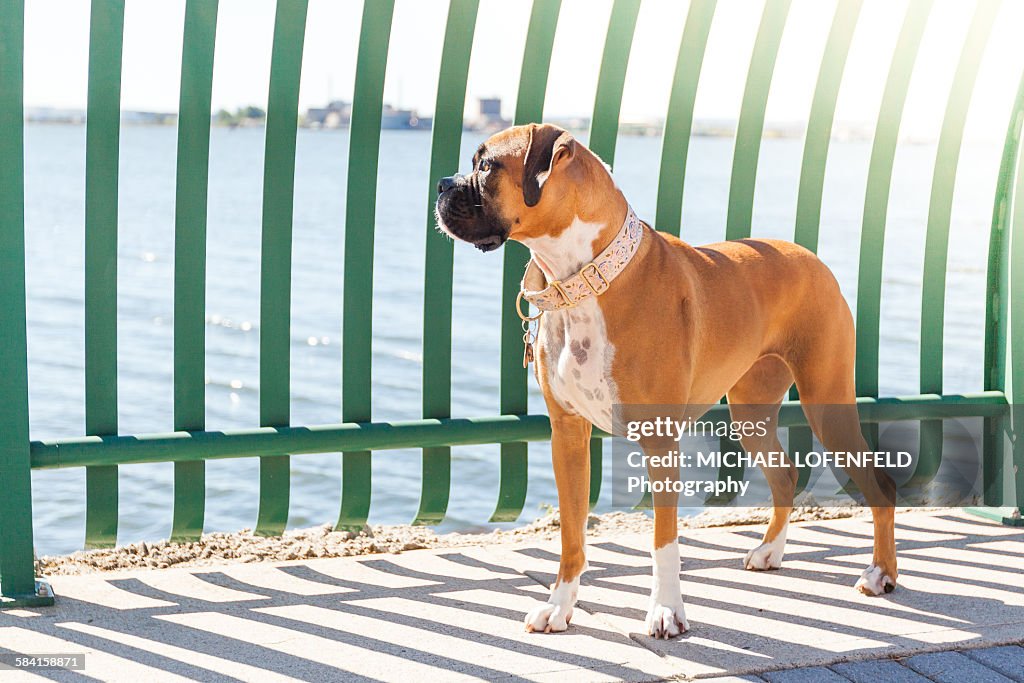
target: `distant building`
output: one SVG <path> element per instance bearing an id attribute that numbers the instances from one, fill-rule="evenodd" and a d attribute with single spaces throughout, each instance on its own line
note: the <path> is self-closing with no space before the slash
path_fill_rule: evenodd
<path id="1" fill-rule="evenodd" d="M 479 117 L 482 119 L 488 118 L 493 119 L 501 119 L 501 108 L 502 102 L 500 98 L 479 98 Z"/>
<path id="2" fill-rule="evenodd" d="M 429 130 L 431 127 L 432 119 L 428 117 L 419 117 L 415 110 L 401 109 L 397 109 L 386 103 L 383 108 L 381 126 L 382 130 Z"/>
<path id="3" fill-rule="evenodd" d="M 501 116 L 502 100 L 496 97 L 478 98 L 478 112 L 477 117 L 464 121 L 464 129 L 485 132 L 495 132 L 509 126 L 511 122 Z"/>
<path id="4" fill-rule="evenodd" d="M 336 100 L 323 107 L 308 109 L 301 124 L 305 127 L 329 129 L 346 128 L 350 126 L 352 114 L 352 103 L 340 100 Z M 399 109 L 389 104 L 385 104 L 382 111 L 381 126 L 382 130 L 430 130 L 433 118 L 419 116 L 415 110 L 405 109 Z"/>
<path id="5" fill-rule="evenodd" d="M 351 119 L 351 103 L 340 100 L 330 101 L 326 107 L 308 109 L 304 121 L 304 126 L 315 128 L 326 128 L 330 129 L 348 127 Z"/>

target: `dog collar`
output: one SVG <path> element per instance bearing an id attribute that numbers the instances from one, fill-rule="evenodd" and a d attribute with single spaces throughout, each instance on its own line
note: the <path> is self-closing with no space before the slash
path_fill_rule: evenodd
<path id="1" fill-rule="evenodd" d="M 541 290 L 529 290 L 528 281 L 545 281 L 544 275 L 534 260 L 530 259 L 522 281 L 519 299 L 524 298 L 541 312 L 536 316 L 523 316 L 517 300 L 517 311 L 524 321 L 537 319 L 544 312 L 573 307 L 591 296 L 598 296 L 606 292 L 611 283 L 628 264 L 637 251 L 643 234 L 641 221 L 630 207 L 623 225 L 609 245 L 590 262 L 585 265 L 576 273 L 560 281 L 554 280 Z"/>

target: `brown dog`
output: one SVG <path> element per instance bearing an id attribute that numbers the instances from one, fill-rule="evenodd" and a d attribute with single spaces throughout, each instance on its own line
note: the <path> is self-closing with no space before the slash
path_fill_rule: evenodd
<path id="1" fill-rule="evenodd" d="M 440 180 L 436 212 L 439 228 L 488 252 L 513 238 L 530 248 L 533 260 L 524 280 L 524 294 L 541 308 L 535 369 L 551 418 L 553 464 L 560 501 L 562 550 L 559 571 L 549 600 L 526 615 L 526 630 L 559 631 L 567 629 L 586 562 L 584 534 L 588 512 L 590 425 L 613 432 L 613 405 L 687 405 L 685 417 L 694 419 L 727 394 L 733 420 L 773 418 L 795 380 L 809 423 L 827 450 L 841 452 L 868 452 L 857 417 L 854 383 L 855 339 L 852 316 L 832 273 L 811 251 L 785 241 L 750 239 L 694 247 L 638 222 L 604 162 L 558 126 L 532 124 L 503 130 L 482 144 L 473 159 L 473 173 Z M 654 578 L 646 629 L 655 637 L 672 637 L 688 629 L 680 589 L 676 496 L 655 495 Z M 897 577 L 891 480 L 867 468 L 849 474 L 871 503 L 874 521 L 874 559 L 856 584 L 862 592 L 875 595 L 893 590 Z M 797 477 L 795 467 L 764 469 L 772 491 L 774 511 L 762 544 L 746 555 L 747 569 L 773 569 L 781 563 Z M 742 438 L 743 449 L 753 453 L 783 450 L 772 428 L 767 435 Z M 639 441 L 646 455 L 664 453 L 676 446 L 670 439 L 651 437 Z M 678 468 L 651 472 L 651 479 L 678 478 Z"/>

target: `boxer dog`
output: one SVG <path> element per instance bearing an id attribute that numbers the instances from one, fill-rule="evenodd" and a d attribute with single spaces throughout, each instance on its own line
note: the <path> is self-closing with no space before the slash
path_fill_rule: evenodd
<path id="1" fill-rule="evenodd" d="M 529 248 L 532 256 L 519 294 L 540 310 L 534 371 L 550 413 L 552 453 L 561 517 L 561 558 L 550 598 L 525 615 L 527 631 L 564 632 L 571 619 L 581 575 L 586 568 L 585 537 L 589 495 L 589 441 L 593 424 L 609 433 L 622 432 L 613 421 L 613 406 L 676 405 L 694 420 L 727 395 L 732 420 L 776 419 L 780 404 L 795 381 L 809 423 L 827 451 L 869 452 L 859 424 L 854 389 L 855 333 L 851 314 L 832 273 L 810 250 L 779 240 L 745 239 L 695 247 L 638 221 L 605 163 L 566 131 L 552 124 L 512 127 L 489 138 L 475 153 L 472 173 L 441 179 L 435 211 L 439 229 L 488 253 L 512 238 Z M 688 630 L 681 591 L 676 496 L 654 495 L 653 584 L 646 626 L 650 636 L 669 638 Z M 874 557 L 855 587 L 872 596 L 893 590 L 897 577 L 892 480 L 879 469 L 848 472 L 873 509 Z M 780 568 L 797 479 L 795 467 L 764 469 L 773 497 L 773 512 L 762 543 L 745 555 L 745 569 L 763 570 Z M 741 438 L 747 452 L 782 452 L 773 426 L 766 435 Z M 646 455 L 665 453 L 678 445 L 662 437 L 647 437 L 638 442 Z M 651 480 L 679 479 L 678 468 L 651 471 Z"/>

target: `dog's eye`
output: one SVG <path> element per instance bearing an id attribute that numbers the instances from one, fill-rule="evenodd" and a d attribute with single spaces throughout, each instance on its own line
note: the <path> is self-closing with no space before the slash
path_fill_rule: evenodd
<path id="1" fill-rule="evenodd" d="M 479 171 L 484 173 L 488 172 L 491 168 L 491 163 L 487 160 L 481 160 L 478 167 Z"/>

